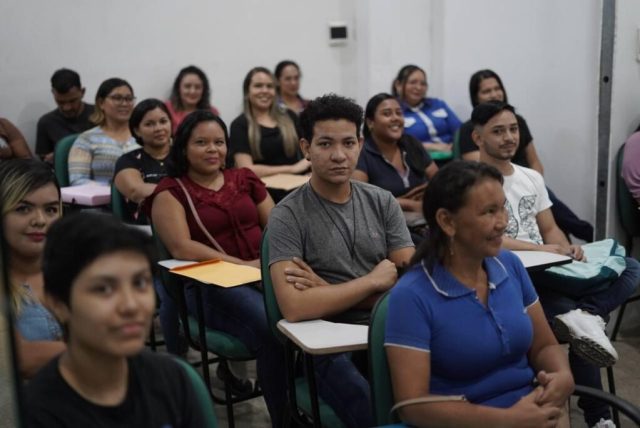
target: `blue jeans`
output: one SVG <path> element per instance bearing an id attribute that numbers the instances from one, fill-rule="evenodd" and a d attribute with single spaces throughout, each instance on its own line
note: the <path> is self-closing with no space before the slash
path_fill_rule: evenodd
<path id="1" fill-rule="evenodd" d="M 314 365 L 319 396 L 331 407 L 346 426 L 350 428 L 357 428 L 374 426 L 373 414 L 371 406 L 370 389 L 368 382 L 360 373 L 350 359 L 350 354 L 344 353 L 340 354 L 314 356 Z"/>
<path id="2" fill-rule="evenodd" d="M 546 317 L 552 322 L 555 316 L 576 309 L 581 309 L 593 314 L 600 316 L 607 321 L 610 313 L 626 301 L 636 290 L 640 281 L 640 263 L 632 258 L 625 258 L 626 268 L 617 280 L 612 283 L 609 288 L 594 294 L 585 296 L 579 299 L 573 299 L 542 287 L 537 288 Z M 569 361 L 576 384 L 587 386 L 602 390 L 602 383 L 599 368 L 593 365 L 574 354 L 570 348 Z M 580 398 L 577 403 L 584 413 L 585 420 L 589 426 L 593 426 L 602 418 L 607 419 L 611 418 L 609 407 L 605 404 L 596 400 L 585 398 Z M 532 276 L 535 285 L 536 274 Z"/>
<path id="3" fill-rule="evenodd" d="M 181 355 L 185 353 L 187 349 L 186 340 L 180 334 L 179 329 L 180 325 L 179 320 L 179 313 L 177 305 L 174 299 L 168 293 L 160 279 L 156 278 L 154 281 L 154 287 L 159 298 L 160 302 L 159 313 L 159 317 L 165 344 L 167 351 L 175 355 Z"/>
<path id="4" fill-rule="evenodd" d="M 262 294 L 255 288 L 249 285 L 227 288 L 191 283 L 186 286 L 187 305 L 190 313 L 196 315 L 195 287 L 201 286 L 205 320 L 205 324 L 210 328 L 222 331 L 231 335 L 242 341 L 247 348 L 256 355 L 257 373 L 264 396 L 265 401 L 272 420 L 272 426 L 279 428 L 283 426 L 286 401 L 286 375 L 284 349 L 272 333 L 269 328 L 263 301 Z"/>

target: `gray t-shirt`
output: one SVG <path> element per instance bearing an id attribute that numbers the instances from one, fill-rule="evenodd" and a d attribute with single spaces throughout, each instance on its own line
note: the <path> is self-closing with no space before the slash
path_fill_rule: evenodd
<path id="1" fill-rule="evenodd" d="M 330 284 L 342 283 L 368 274 L 381 261 L 388 257 L 389 253 L 398 249 L 414 246 L 399 205 L 391 193 L 376 186 L 356 181 L 351 181 L 352 195 L 349 201 L 343 204 L 332 203 L 316 194 L 308 183 L 290 194 L 279 203 L 271 212 L 268 225 L 269 233 L 269 264 L 298 257 L 302 259 L 322 278 Z"/>

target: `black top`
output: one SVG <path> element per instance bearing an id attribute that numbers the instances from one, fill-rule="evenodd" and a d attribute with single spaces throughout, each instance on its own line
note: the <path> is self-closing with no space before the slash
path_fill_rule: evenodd
<path id="1" fill-rule="evenodd" d="M 525 150 L 528 144 L 532 142 L 533 138 L 526 122 L 522 116 L 516 114 L 516 118 L 518 123 L 520 140 L 518 148 L 512 160 L 513 163 L 526 167 L 530 167 L 527 159 Z M 478 151 L 478 146 L 474 143 L 471 135 L 473 130 L 473 123 L 469 120 L 460 127 L 459 142 L 460 154 L 462 155 L 469 152 Z"/>
<path id="2" fill-rule="evenodd" d="M 25 395 L 28 411 L 26 415 L 26 427 L 45 427 L 49 428 L 68 427 L 91 427 L 95 428 L 128 427 L 171 428 L 190 427 L 199 428 L 205 426 L 205 417 L 199 407 L 195 391 L 186 371 L 171 357 L 146 351 L 129 359 L 129 383 L 125 399 L 121 404 L 114 406 L 104 406 L 91 403 L 75 391 L 62 377 L 59 370 L 59 356 L 45 366 L 32 381 L 26 385 Z"/>
<path id="3" fill-rule="evenodd" d="M 84 103 L 84 108 L 80 116 L 73 118 L 65 118 L 58 108 L 42 116 L 37 123 L 36 154 L 43 156 L 54 151 L 55 145 L 59 140 L 68 135 L 81 133 L 97 125 L 89 121 L 89 117 L 94 113 L 94 106 L 90 104 Z"/>
<path id="4" fill-rule="evenodd" d="M 281 133 L 278 127 L 270 128 L 260 126 L 261 138 L 260 149 L 262 156 L 262 160 L 253 159 L 254 163 L 268 165 L 290 165 L 299 161 L 302 157 L 297 144 L 296 145 L 296 151 L 293 157 L 287 157 L 284 148 L 284 144 Z M 232 160 L 235 153 L 245 153 L 251 155 L 248 132 L 248 122 L 245 115 L 241 113 L 231 124 L 230 133 L 229 156 Z M 294 112 L 286 110 L 293 122 L 298 136 L 301 136 L 298 119 Z"/>
<path id="5" fill-rule="evenodd" d="M 156 159 L 151 156 L 141 148 L 124 154 L 117 161 L 115 167 L 114 177 L 121 171 L 125 169 L 134 169 L 139 171 L 142 179 L 146 183 L 159 183 L 161 179 L 167 176 L 166 167 L 167 158 L 160 160 Z M 125 200 L 126 213 L 125 214 L 125 221 L 131 222 L 135 222 L 139 224 L 147 224 L 146 217 L 139 215 L 138 204 Z"/>
<path id="6" fill-rule="evenodd" d="M 406 170 L 406 176 L 402 177 L 396 169 L 380 152 L 372 139 L 365 140 L 364 146 L 360 153 L 356 168 L 367 174 L 369 183 L 389 191 L 396 197 L 402 196 L 414 188 L 428 181 L 424 171 L 433 161 L 420 142 L 412 136 L 404 134 L 397 143 L 402 155 Z"/>

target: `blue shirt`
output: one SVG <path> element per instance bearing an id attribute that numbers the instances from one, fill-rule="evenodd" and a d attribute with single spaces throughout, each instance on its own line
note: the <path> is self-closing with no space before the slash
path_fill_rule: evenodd
<path id="1" fill-rule="evenodd" d="M 31 288 L 27 285 L 22 285 L 27 289 L 28 298 L 23 299 L 20 312 L 16 318 L 16 327 L 21 336 L 26 340 L 31 341 L 47 341 L 62 340 L 62 329 L 54 317 L 33 295 Z"/>
<path id="2" fill-rule="evenodd" d="M 402 103 L 402 108 L 405 120 L 405 133 L 413 136 L 421 142 L 444 143 L 451 143 L 457 130 L 461 125 L 461 121 L 444 101 L 436 98 L 425 98 L 423 102 L 414 107 L 410 107 L 406 103 Z"/>
<path id="3" fill-rule="evenodd" d="M 431 361 L 430 392 L 434 394 L 451 395 L 464 395 L 470 402 L 489 406 L 507 408 L 531 391 L 534 372 L 528 363 L 527 353 L 532 345 L 533 327 L 525 309 L 539 300 L 524 266 L 514 254 L 503 250 L 496 257 L 484 259 L 484 267 L 488 277 L 489 289 L 486 307 L 477 299 L 475 291 L 460 283 L 440 264 L 436 265 L 430 275 L 422 264 L 415 266 L 403 276 L 391 292 L 385 338 L 385 346 L 399 346 L 429 352 Z"/>
<path id="4" fill-rule="evenodd" d="M 401 196 L 417 186 L 426 182 L 425 169 L 432 163 L 432 159 L 424 148 L 412 136 L 404 136 L 397 143 L 400 149 L 406 173 L 402 174 L 380 153 L 374 141 L 370 139 L 365 140 L 364 146 L 359 156 L 356 169 L 366 173 L 368 177 L 368 182 L 389 191 L 396 197 Z"/>

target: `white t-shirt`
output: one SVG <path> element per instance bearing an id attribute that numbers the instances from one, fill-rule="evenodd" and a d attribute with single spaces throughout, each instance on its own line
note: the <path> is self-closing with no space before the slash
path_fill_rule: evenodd
<path id="1" fill-rule="evenodd" d="M 511 238 L 541 245 L 543 241 L 536 219 L 536 215 L 552 206 L 543 178 L 536 170 L 513 164 L 514 173 L 509 176 L 504 176 L 504 183 L 503 187 L 506 198 L 506 208 L 508 212 L 508 224 L 505 234 Z"/>

